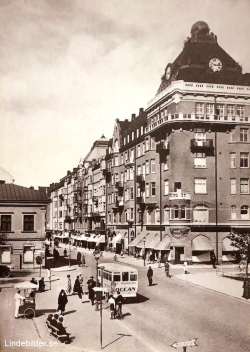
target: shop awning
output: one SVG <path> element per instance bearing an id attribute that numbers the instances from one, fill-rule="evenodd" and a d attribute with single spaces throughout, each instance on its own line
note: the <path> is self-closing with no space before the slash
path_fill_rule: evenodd
<path id="1" fill-rule="evenodd" d="M 160 240 L 160 235 L 157 233 L 156 235 L 155 233 L 152 239 L 148 244 L 148 245 L 147 249 L 148 248 L 154 249 L 157 244 L 159 244 Z"/>
<path id="2" fill-rule="evenodd" d="M 150 246 L 151 241 L 155 238 L 155 233 L 148 233 L 145 237 L 145 248 L 154 248 Z M 137 246 L 139 248 L 144 248 L 144 242 L 143 237 L 142 239 Z"/>
<path id="3" fill-rule="evenodd" d="M 133 246 L 137 246 L 142 240 L 145 235 L 145 233 L 141 233 L 137 234 L 137 235 L 129 245 L 128 243 L 128 246 L 133 247 Z"/>
<path id="4" fill-rule="evenodd" d="M 166 236 L 162 239 L 162 241 L 157 244 L 154 248 L 156 250 L 165 250 L 169 249 L 170 245 L 170 239 L 168 235 L 164 235 Z"/>
<path id="5" fill-rule="evenodd" d="M 122 234 L 120 233 L 119 233 L 111 240 L 113 241 L 109 242 L 115 244 L 116 243 L 120 243 L 122 238 Z"/>
<path id="6" fill-rule="evenodd" d="M 225 238 L 224 240 L 223 238 L 222 247 L 222 251 L 232 252 L 233 251 L 238 251 L 240 250 L 236 247 L 232 246 L 231 241 L 229 238 Z"/>
<path id="7" fill-rule="evenodd" d="M 196 237 L 192 240 L 192 251 L 212 251 L 214 250 L 212 245 L 210 241 L 207 237 L 200 235 Z"/>
<path id="8" fill-rule="evenodd" d="M 101 243 L 105 243 L 105 235 L 100 235 L 97 239 L 96 243 L 98 244 Z"/>
<path id="9" fill-rule="evenodd" d="M 86 240 L 89 242 L 95 242 L 95 238 L 96 236 L 97 235 L 93 234 Z"/>
<path id="10" fill-rule="evenodd" d="M 87 241 L 89 237 L 88 237 L 84 234 L 82 234 L 79 239 L 82 241 Z"/>

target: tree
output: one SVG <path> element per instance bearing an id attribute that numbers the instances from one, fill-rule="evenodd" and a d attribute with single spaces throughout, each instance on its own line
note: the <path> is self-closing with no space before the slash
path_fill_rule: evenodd
<path id="1" fill-rule="evenodd" d="M 246 277 L 248 277 L 248 265 L 250 261 L 250 229 L 244 229 L 236 228 L 238 229 L 233 228 L 231 233 L 230 233 L 228 237 L 231 241 L 232 246 L 238 248 L 241 256 L 241 258 L 246 260 Z"/>
<path id="2" fill-rule="evenodd" d="M 8 234 L 3 232 L 1 232 L 0 235 L 0 245 L 4 245 L 7 244 Z"/>

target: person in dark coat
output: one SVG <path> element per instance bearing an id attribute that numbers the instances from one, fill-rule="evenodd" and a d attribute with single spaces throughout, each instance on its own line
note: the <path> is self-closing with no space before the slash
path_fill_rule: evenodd
<path id="1" fill-rule="evenodd" d="M 83 292 L 81 283 L 79 278 L 79 274 L 76 278 L 74 285 L 73 292 L 73 293 L 77 293 L 80 299 L 82 299 L 82 294 Z"/>
<path id="2" fill-rule="evenodd" d="M 67 296 L 65 291 L 62 288 L 61 291 L 58 297 L 58 311 L 61 311 L 62 316 L 65 311 L 65 307 L 68 302 Z"/>
<path id="3" fill-rule="evenodd" d="M 216 257 L 214 252 L 211 252 L 211 262 L 213 266 L 213 268 L 216 268 Z"/>
<path id="4" fill-rule="evenodd" d="M 80 268 L 81 265 L 81 254 L 79 251 L 77 254 L 77 261 Z"/>
<path id="5" fill-rule="evenodd" d="M 248 278 L 245 278 L 243 284 L 243 293 L 242 297 L 246 299 L 249 299 L 250 298 L 249 295 L 249 285 Z"/>
<path id="6" fill-rule="evenodd" d="M 149 286 L 152 286 L 153 280 L 153 271 L 151 267 L 150 265 L 147 273 L 148 280 L 149 282 Z"/>
<path id="7" fill-rule="evenodd" d="M 50 324 L 51 325 L 53 317 L 53 314 L 50 313 L 47 318 L 46 322 Z"/>
<path id="8" fill-rule="evenodd" d="M 93 306 L 94 304 L 95 293 L 93 289 L 96 285 L 96 281 L 95 283 L 94 278 L 92 275 L 88 281 L 87 281 L 89 296 L 89 298 L 92 303 Z"/>
<path id="9" fill-rule="evenodd" d="M 40 292 L 44 292 L 45 291 L 45 287 L 44 278 L 43 276 L 39 281 L 39 290 Z"/>
<path id="10" fill-rule="evenodd" d="M 165 272 L 167 277 L 171 277 L 169 272 L 170 270 L 170 266 L 167 260 L 165 263 Z"/>
<path id="11" fill-rule="evenodd" d="M 56 314 L 52 317 L 50 324 L 52 326 L 56 328 L 58 328 L 58 320 L 59 316 L 60 315 Z"/>
<path id="12" fill-rule="evenodd" d="M 32 278 L 30 281 L 30 283 L 32 283 L 36 285 L 37 285 L 37 280 L 36 282 L 35 278 Z"/>
<path id="13" fill-rule="evenodd" d="M 60 341 L 67 343 L 70 343 L 69 333 L 67 333 L 65 326 L 63 324 L 63 317 L 59 317 L 57 325 L 58 331 L 59 329 L 58 334 L 61 335 L 67 335 L 66 337 L 62 337 L 61 339 L 59 336 Z"/>

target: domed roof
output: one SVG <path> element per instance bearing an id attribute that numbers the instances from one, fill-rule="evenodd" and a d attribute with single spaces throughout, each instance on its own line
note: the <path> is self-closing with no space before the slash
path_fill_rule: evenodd
<path id="1" fill-rule="evenodd" d="M 210 29 L 207 23 L 203 21 L 199 21 L 197 22 L 192 26 L 191 30 L 191 34 L 197 33 L 198 34 L 204 35 L 208 34 Z"/>

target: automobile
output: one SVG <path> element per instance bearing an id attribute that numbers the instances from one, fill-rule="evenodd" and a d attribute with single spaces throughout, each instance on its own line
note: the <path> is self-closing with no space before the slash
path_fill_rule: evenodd
<path id="1" fill-rule="evenodd" d="M 0 275 L 6 278 L 10 277 L 11 272 L 9 267 L 6 265 L 0 265 Z"/>

